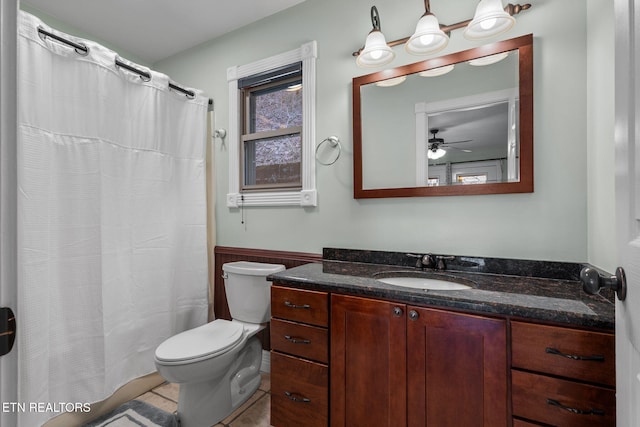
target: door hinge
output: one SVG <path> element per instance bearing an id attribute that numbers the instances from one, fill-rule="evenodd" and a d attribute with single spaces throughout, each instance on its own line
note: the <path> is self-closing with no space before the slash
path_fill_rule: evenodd
<path id="1" fill-rule="evenodd" d="M 16 320 L 13 312 L 10 308 L 2 307 L 0 309 L 0 357 L 10 352 L 14 345 L 16 334 Z"/>

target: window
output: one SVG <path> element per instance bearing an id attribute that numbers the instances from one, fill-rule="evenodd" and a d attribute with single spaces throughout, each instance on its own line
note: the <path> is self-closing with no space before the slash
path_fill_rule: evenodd
<path id="1" fill-rule="evenodd" d="M 314 143 L 315 139 L 315 73 L 316 43 L 312 41 L 295 50 L 250 64 L 228 69 L 230 113 L 229 136 L 229 191 L 227 198 L 227 207 L 283 205 L 316 206 Z"/>
<path id="2" fill-rule="evenodd" d="M 280 188 L 301 189 L 302 133 L 303 104 L 302 99 L 302 69 L 300 64 L 291 72 L 254 85 L 241 88 L 244 104 L 243 113 L 242 150 L 242 162 L 241 167 L 243 179 L 241 189 L 245 191 Z"/>
<path id="3" fill-rule="evenodd" d="M 482 184 L 487 183 L 487 174 L 486 173 L 482 174 L 458 174 L 456 177 L 456 183 L 466 185 L 469 184 Z"/>

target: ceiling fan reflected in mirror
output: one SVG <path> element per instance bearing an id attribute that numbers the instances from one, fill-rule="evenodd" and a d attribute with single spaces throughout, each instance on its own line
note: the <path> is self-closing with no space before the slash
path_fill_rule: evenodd
<path id="1" fill-rule="evenodd" d="M 469 142 L 473 140 L 465 140 L 449 142 L 445 142 L 444 138 L 437 137 L 437 133 L 441 130 L 437 128 L 432 128 L 429 132 L 433 135 L 428 141 L 428 147 L 427 158 L 434 160 L 438 159 L 442 157 L 446 154 L 446 150 L 442 147 L 449 148 L 468 153 L 472 152 L 471 150 L 458 148 L 449 145 L 453 144 Z"/>

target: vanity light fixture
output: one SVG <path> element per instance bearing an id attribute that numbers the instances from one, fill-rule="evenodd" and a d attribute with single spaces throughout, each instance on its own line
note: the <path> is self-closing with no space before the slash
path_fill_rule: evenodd
<path id="1" fill-rule="evenodd" d="M 408 53 L 416 55 L 425 55 L 435 53 L 445 48 L 449 41 L 449 37 L 441 29 L 437 18 L 430 10 L 430 0 L 424 0 L 425 8 L 425 12 L 418 22 L 414 33 L 405 44 L 405 49 Z"/>
<path id="2" fill-rule="evenodd" d="M 514 15 L 530 8 L 532 4 L 508 4 L 503 9 L 501 0 L 481 0 L 478 5 L 473 19 L 463 21 L 450 25 L 442 25 L 431 11 L 430 0 L 424 0 L 425 8 L 425 13 L 417 23 L 416 30 L 412 36 L 392 41 L 387 43 L 385 37 L 380 30 L 380 18 L 376 6 L 371 7 L 371 19 L 373 28 L 367 37 L 364 48 L 352 53 L 356 58 L 357 65 L 363 67 L 376 67 L 388 64 L 394 59 L 395 54 L 391 48 L 404 43 L 406 52 L 418 55 L 428 55 L 444 49 L 448 43 L 450 32 L 457 29 L 465 28 L 464 35 L 467 39 L 474 40 L 492 37 L 508 30 L 514 25 L 515 21 Z"/>
<path id="3" fill-rule="evenodd" d="M 380 17 L 376 6 L 372 6 L 371 11 L 371 15 L 372 29 L 366 39 L 364 48 L 358 53 L 356 63 L 362 67 L 375 67 L 387 64 L 395 58 L 395 54 L 391 48 L 387 43 L 385 37 L 381 31 Z"/>
<path id="4" fill-rule="evenodd" d="M 477 7 L 473 20 L 466 27 L 463 36 L 469 40 L 473 40 L 491 37 L 507 31 L 512 28 L 515 23 L 515 18 L 502 8 L 502 0 L 481 0 Z"/>

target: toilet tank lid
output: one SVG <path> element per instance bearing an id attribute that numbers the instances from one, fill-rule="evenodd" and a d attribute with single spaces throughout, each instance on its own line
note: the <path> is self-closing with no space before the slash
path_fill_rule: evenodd
<path id="1" fill-rule="evenodd" d="M 222 266 L 223 271 L 230 273 L 258 276 L 265 276 L 285 270 L 285 266 L 280 264 L 273 264 L 243 261 L 236 262 L 226 263 Z"/>

